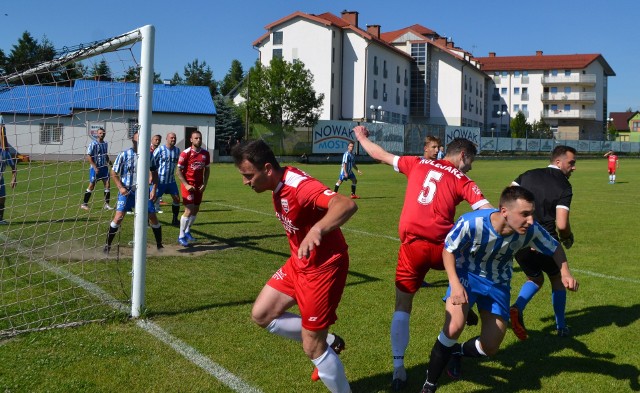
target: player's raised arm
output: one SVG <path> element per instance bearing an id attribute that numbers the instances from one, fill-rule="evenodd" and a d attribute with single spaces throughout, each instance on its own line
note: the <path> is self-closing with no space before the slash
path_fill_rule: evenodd
<path id="1" fill-rule="evenodd" d="M 381 147 L 368 139 L 368 130 L 363 126 L 356 126 L 354 129 L 354 133 L 357 139 L 360 144 L 372 158 L 379 161 L 389 165 L 393 165 L 394 155 L 386 151 Z"/>

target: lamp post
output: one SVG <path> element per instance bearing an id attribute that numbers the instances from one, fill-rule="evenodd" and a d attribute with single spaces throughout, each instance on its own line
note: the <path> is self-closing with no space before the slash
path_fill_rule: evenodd
<path id="1" fill-rule="evenodd" d="M 607 140 L 611 140 L 611 134 L 609 131 L 610 126 L 614 120 L 613 118 L 607 118 L 606 137 Z"/>
<path id="2" fill-rule="evenodd" d="M 501 110 L 497 111 L 497 114 L 500 118 L 500 124 L 499 135 L 502 131 L 503 121 L 503 116 L 507 114 L 507 112 L 505 111 L 499 111 Z"/>
<path id="3" fill-rule="evenodd" d="M 491 127 L 491 137 L 493 140 L 494 136 L 494 133 L 495 127 Z"/>
<path id="4" fill-rule="evenodd" d="M 380 105 L 376 107 L 376 106 L 372 104 L 370 107 L 369 107 L 372 113 L 373 123 L 375 124 L 377 119 L 378 113 L 382 111 L 382 106 Z"/>

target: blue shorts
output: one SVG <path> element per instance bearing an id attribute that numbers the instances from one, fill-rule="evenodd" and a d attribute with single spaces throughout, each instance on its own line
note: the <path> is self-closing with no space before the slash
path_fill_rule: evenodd
<path id="1" fill-rule="evenodd" d="M 345 176 L 343 173 L 340 174 L 339 179 L 340 181 L 344 181 L 348 179 L 350 179 L 352 182 L 356 180 L 356 177 L 354 173 L 353 172 Z"/>
<path id="2" fill-rule="evenodd" d="M 178 189 L 177 187 L 177 183 L 173 182 L 174 183 L 163 184 L 159 184 L 157 189 L 156 196 L 158 198 L 165 194 L 174 195 L 179 195 Z"/>
<path id="3" fill-rule="evenodd" d="M 135 192 L 131 191 L 127 196 L 123 195 L 119 193 L 116 205 L 116 211 L 127 212 L 132 210 L 135 206 Z M 148 203 L 148 214 L 156 213 L 155 207 L 153 202 L 149 200 Z"/>
<path id="4" fill-rule="evenodd" d="M 501 317 L 506 321 L 509 321 L 510 293 L 510 288 L 504 285 L 498 284 L 465 270 L 456 268 L 457 273 L 460 280 L 465 289 L 470 307 L 477 302 L 479 310 L 486 310 Z M 450 285 L 443 300 L 445 300 L 450 296 L 451 288 Z"/>
<path id="5" fill-rule="evenodd" d="M 102 180 L 104 181 L 109 179 L 109 170 L 108 166 L 101 166 L 103 167 L 98 167 L 98 171 L 97 175 L 96 172 L 93 167 L 90 168 L 89 175 L 89 179 L 90 183 L 96 183 L 97 180 Z"/>
<path id="6" fill-rule="evenodd" d="M 6 195 L 6 189 L 4 179 L 4 178 L 0 173 L 0 197 L 5 197 Z"/>

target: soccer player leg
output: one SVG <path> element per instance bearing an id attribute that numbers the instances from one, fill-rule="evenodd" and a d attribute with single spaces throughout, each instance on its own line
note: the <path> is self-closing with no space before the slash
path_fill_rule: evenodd
<path id="1" fill-rule="evenodd" d="M 560 271 L 552 258 L 548 257 L 542 264 L 542 269 L 548 276 L 552 290 L 551 297 L 555 318 L 557 334 L 562 337 L 569 336 L 569 330 L 566 323 L 566 319 L 565 315 L 567 298 L 567 292 L 561 277 Z"/>
<path id="2" fill-rule="evenodd" d="M 113 209 L 109 206 L 110 202 L 110 187 L 109 174 L 109 170 L 108 166 L 104 166 L 99 168 L 98 173 L 98 179 L 102 181 L 104 186 L 104 193 L 105 209 L 111 210 Z"/>
<path id="3" fill-rule="evenodd" d="M 151 229 L 152 229 L 156 242 L 157 249 L 160 250 L 164 248 L 162 242 L 162 229 L 161 225 L 158 220 L 155 209 L 155 203 L 149 199 L 148 204 L 148 217 Z"/>
<path id="4" fill-rule="evenodd" d="M 300 274 L 295 281 L 297 299 L 302 319 L 302 330 L 303 348 L 318 370 L 318 375 L 330 392 L 351 392 L 342 363 L 333 348 L 327 344 L 328 329 L 337 319 L 336 311 L 346 283 L 349 261 L 347 253 L 336 256 L 322 264 L 322 269 Z"/>
<path id="5" fill-rule="evenodd" d="M 302 325 L 300 316 L 285 311 L 296 304 L 295 297 L 295 291 L 293 281 L 295 279 L 296 273 L 292 268 L 290 259 L 277 271 L 273 274 L 261 291 L 253 305 L 251 316 L 254 322 L 271 333 L 290 339 L 298 341 L 302 340 L 301 335 Z"/>
<path id="6" fill-rule="evenodd" d="M 85 192 L 83 199 L 83 204 L 80 206 L 86 210 L 88 207 L 88 203 L 91 197 L 93 191 L 95 187 L 96 179 L 97 175 L 93 167 L 91 167 L 89 171 L 89 185 Z"/>
<path id="7" fill-rule="evenodd" d="M 519 251 L 514 255 L 517 262 L 527 276 L 527 280 L 523 285 L 515 302 L 510 308 L 510 315 L 511 325 L 515 335 L 521 340 L 528 339 L 528 334 L 524 324 L 523 312 L 527 305 L 539 290 L 544 282 L 544 278 L 542 270 L 539 262 L 547 257 L 530 248 L 526 248 Z"/>
<path id="8" fill-rule="evenodd" d="M 7 224 L 4 220 L 5 203 L 6 197 L 6 189 L 3 177 L 0 177 L 0 222 L 4 224 Z"/>

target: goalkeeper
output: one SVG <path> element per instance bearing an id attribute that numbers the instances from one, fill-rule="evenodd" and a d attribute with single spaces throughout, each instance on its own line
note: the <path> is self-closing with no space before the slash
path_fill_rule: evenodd
<path id="1" fill-rule="evenodd" d="M 513 181 L 511 185 L 519 185 L 531 191 L 535 197 L 535 208 L 534 219 L 538 222 L 567 249 L 571 248 L 574 239 L 569 220 L 569 214 L 572 197 L 572 187 L 568 179 L 575 169 L 576 159 L 576 150 L 570 146 L 557 145 L 551 153 L 550 164 L 545 168 L 540 168 L 527 171 L 522 174 Z M 534 250 L 527 248 L 515 253 L 515 259 L 529 279 L 523 284 L 516 301 L 510 308 L 510 317 L 513 331 L 520 340 L 525 340 L 528 336 L 523 321 L 523 312 L 527 304 L 539 290 L 544 282 L 543 272 L 547 274 L 550 282 L 552 293 L 552 302 L 555 318 L 557 335 L 561 337 L 569 336 L 570 332 L 565 320 L 566 296 L 566 290 L 563 281 L 563 277 L 569 274 L 569 267 L 566 261 L 560 270 L 553 259 Z"/>

